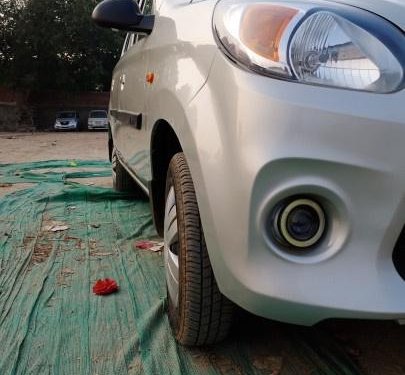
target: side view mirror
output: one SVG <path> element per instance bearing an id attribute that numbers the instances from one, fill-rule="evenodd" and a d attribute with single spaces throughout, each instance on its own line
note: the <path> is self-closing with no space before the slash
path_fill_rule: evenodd
<path id="1" fill-rule="evenodd" d="M 112 28 L 120 30 L 150 34 L 152 31 L 154 23 L 154 15 L 143 15 L 140 10 L 138 4 L 132 0 L 104 0 L 95 7 L 92 13 L 92 18 L 95 23 L 101 27 Z"/>

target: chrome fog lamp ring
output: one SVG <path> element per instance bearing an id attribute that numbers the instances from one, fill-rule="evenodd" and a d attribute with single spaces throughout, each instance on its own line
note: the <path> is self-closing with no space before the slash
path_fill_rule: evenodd
<path id="1" fill-rule="evenodd" d="M 324 212 L 320 205 L 311 199 L 302 198 L 294 200 L 285 206 L 280 212 L 278 216 L 276 225 L 283 240 L 290 246 L 302 249 L 311 247 L 319 241 L 324 233 L 326 225 L 326 221 Z M 293 221 L 301 220 L 297 217 L 305 215 L 307 216 L 303 218 L 305 223 L 293 223 Z M 298 224 L 298 228 L 304 226 L 303 233 L 299 233 L 300 229 L 294 231 L 293 226 Z M 297 211 L 301 209 L 301 213 Z"/>

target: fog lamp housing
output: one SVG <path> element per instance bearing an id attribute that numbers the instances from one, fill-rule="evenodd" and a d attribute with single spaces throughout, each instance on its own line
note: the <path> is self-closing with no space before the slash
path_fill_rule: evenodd
<path id="1" fill-rule="evenodd" d="M 305 249 L 313 247 L 321 240 L 326 228 L 326 220 L 324 211 L 320 205 L 312 199 L 304 198 L 297 198 L 280 204 L 275 211 L 272 222 L 274 237 L 281 245 L 296 249 Z"/>

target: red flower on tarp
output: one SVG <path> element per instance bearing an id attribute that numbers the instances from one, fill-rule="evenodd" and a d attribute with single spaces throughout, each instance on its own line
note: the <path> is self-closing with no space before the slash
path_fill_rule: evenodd
<path id="1" fill-rule="evenodd" d="M 146 240 L 140 240 L 142 241 L 138 241 L 135 243 L 135 247 L 139 249 L 148 249 L 154 246 L 154 242 Z"/>
<path id="2" fill-rule="evenodd" d="M 104 279 L 101 279 L 97 280 L 92 289 L 94 294 L 99 295 L 107 295 L 116 292 L 119 288 L 115 280 L 108 278 Z"/>

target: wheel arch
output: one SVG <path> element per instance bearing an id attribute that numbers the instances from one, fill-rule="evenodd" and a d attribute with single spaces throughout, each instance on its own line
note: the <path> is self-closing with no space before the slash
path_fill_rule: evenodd
<path id="1" fill-rule="evenodd" d="M 108 123 L 108 151 L 109 161 L 112 162 L 112 153 L 114 145 L 112 134 L 111 127 L 110 123 Z"/>
<path id="2" fill-rule="evenodd" d="M 163 233 L 164 209 L 165 203 L 165 195 L 166 177 L 167 171 L 170 161 L 175 154 L 183 151 L 179 140 L 172 126 L 165 119 L 161 119 L 155 122 L 151 135 L 151 143 L 150 147 L 151 159 L 152 178 L 149 189 L 150 193 L 150 200 L 153 218 L 156 230 L 162 237 Z"/>

